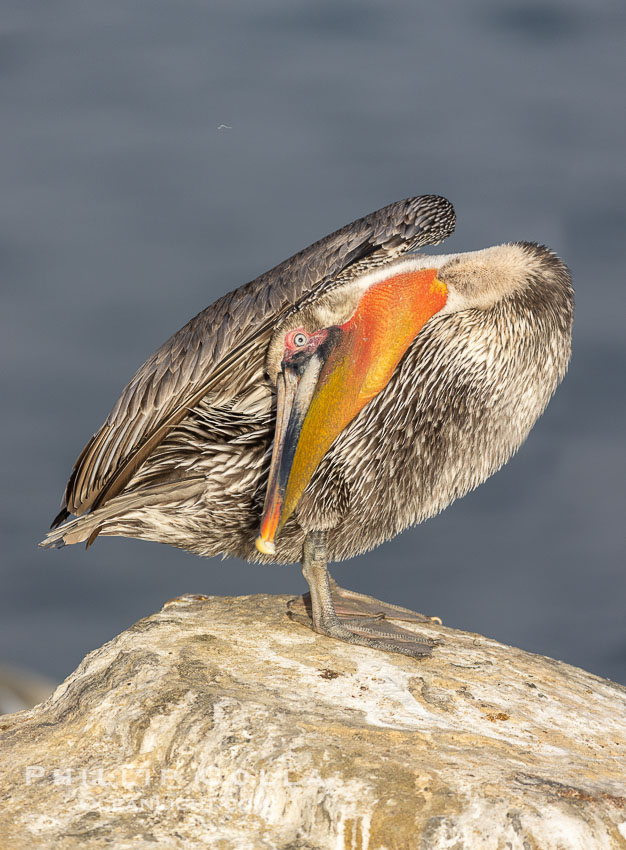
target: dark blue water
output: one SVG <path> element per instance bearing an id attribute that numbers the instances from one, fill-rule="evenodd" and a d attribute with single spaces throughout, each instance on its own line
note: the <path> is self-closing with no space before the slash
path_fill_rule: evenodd
<path id="1" fill-rule="evenodd" d="M 342 584 L 443 617 L 446 624 L 476 631 L 626 682 L 626 568 L 624 554 L 624 235 L 626 231 L 626 110 L 624 106 L 626 7 L 622 2 L 567 0 L 537 3 L 491 0 L 422 4 L 399 2 L 201 2 L 197 0 L 4 0 L 0 33 L 0 93 L 2 106 L 0 223 L 2 386 L 2 595 L 0 605 L 0 659 L 62 677 L 89 651 L 172 596 L 188 591 L 224 594 L 303 591 L 299 569 L 202 560 L 172 549 L 135 541 L 100 539 L 91 550 L 37 551 L 76 455 L 105 416 L 133 371 L 161 341 L 212 300 L 346 222 L 401 197 L 429 191 L 446 195 L 457 205 L 458 228 L 445 250 L 470 250 L 508 240 L 544 241 L 560 253 L 573 269 L 577 293 L 575 351 L 569 376 L 518 456 L 490 481 L 435 519 L 335 571 Z"/>

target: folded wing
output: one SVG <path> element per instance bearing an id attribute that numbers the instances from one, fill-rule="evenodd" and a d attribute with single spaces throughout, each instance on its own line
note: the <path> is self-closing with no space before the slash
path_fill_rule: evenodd
<path id="1" fill-rule="evenodd" d="M 394 203 L 348 225 L 310 246 L 254 280 L 221 298 L 196 316 L 161 346 L 140 368 L 124 390 L 104 424 L 88 443 L 77 460 L 66 489 L 63 508 L 52 525 L 57 526 L 72 513 L 79 515 L 90 509 L 95 509 L 122 491 L 134 473 L 165 437 L 203 397 L 231 379 L 233 372 L 242 361 L 249 360 L 250 350 L 268 340 L 274 326 L 288 311 L 304 299 L 322 294 L 353 267 L 390 260 L 404 252 L 428 244 L 438 244 L 454 230 L 455 212 L 447 200 L 438 196 L 425 195 Z"/>

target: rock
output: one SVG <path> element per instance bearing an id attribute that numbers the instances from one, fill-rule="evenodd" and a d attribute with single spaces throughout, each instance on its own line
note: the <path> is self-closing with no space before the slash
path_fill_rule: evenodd
<path id="1" fill-rule="evenodd" d="M 258 596 L 235 598 L 187 596 L 169 603 L 90 655 L 42 706 L 0 719 L 2 757 L 0 829 L 2 848 L 212 848 L 223 850 L 314 850 L 318 848 L 449 850 L 599 850 L 626 847 L 626 689 L 560 662 L 504 646 L 492 640 L 429 623 L 412 627 L 425 636 L 444 638 L 430 659 L 418 660 L 347 645 L 313 633 L 285 616 L 287 597 Z"/>

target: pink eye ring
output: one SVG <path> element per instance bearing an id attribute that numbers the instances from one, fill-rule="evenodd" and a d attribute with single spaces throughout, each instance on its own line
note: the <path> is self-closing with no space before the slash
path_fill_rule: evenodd
<path id="1" fill-rule="evenodd" d="M 296 329 L 286 334 L 285 339 L 285 344 L 287 348 L 294 349 L 301 348 L 306 345 L 310 338 L 308 334 L 302 330 Z"/>

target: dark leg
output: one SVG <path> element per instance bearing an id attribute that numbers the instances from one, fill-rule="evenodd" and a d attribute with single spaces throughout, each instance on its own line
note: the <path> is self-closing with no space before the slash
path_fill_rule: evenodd
<path id="1" fill-rule="evenodd" d="M 290 606 L 289 614 L 291 618 L 308 626 L 316 632 L 354 644 L 381 650 L 418 657 L 431 655 L 431 643 L 389 621 L 386 617 L 392 616 L 396 619 L 412 619 L 422 622 L 430 619 L 404 609 L 387 606 L 363 595 L 343 591 L 331 580 L 327 569 L 324 531 L 308 533 L 305 541 L 303 559 L 303 573 L 310 587 L 310 617 L 300 612 L 296 605 Z M 353 616 L 339 618 L 336 611 L 334 597 L 338 596 L 344 603 L 342 593 L 346 593 L 346 598 L 352 596 L 357 603 L 356 610 L 348 610 Z"/>

